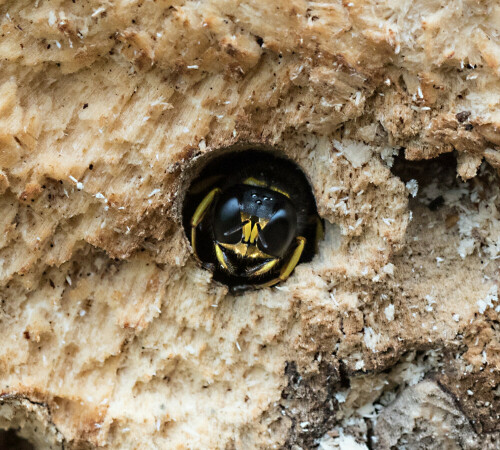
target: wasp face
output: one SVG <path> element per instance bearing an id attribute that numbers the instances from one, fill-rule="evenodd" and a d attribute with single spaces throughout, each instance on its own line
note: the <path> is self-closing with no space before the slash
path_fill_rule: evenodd
<path id="1" fill-rule="evenodd" d="M 282 259 L 289 249 L 296 236 L 297 224 L 297 216 L 294 205 L 286 195 L 268 188 L 248 185 L 237 185 L 222 193 L 214 208 L 213 219 L 213 229 L 214 239 L 220 250 L 216 249 L 217 259 L 226 270 L 241 275 L 251 276 L 257 274 L 265 267 L 270 269 Z"/>
<path id="2" fill-rule="evenodd" d="M 316 245 L 322 234 L 322 224 L 317 214 L 314 197 L 306 177 L 294 163 L 265 152 L 252 150 L 219 157 L 202 171 L 198 180 L 192 184 L 186 196 L 183 212 L 185 229 L 190 231 L 190 240 L 194 255 L 209 269 L 213 271 L 214 279 L 224 282 L 235 292 L 252 287 L 271 286 L 287 279 L 300 261 L 310 261 L 314 254 Z"/>

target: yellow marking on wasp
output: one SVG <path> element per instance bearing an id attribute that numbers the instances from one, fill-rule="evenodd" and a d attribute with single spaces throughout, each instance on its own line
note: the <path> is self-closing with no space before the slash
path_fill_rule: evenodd
<path id="1" fill-rule="evenodd" d="M 262 187 L 266 187 L 267 185 L 267 183 L 263 181 L 257 179 L 253 177 L 249 177 L 243 181 L 243 184 L 249 185 Z"/>
<path id="2" fill-rule="evenodd" d="M 215 188 L 210 191 L 200 203 L 192 217 L 191 222 L 191 226 L 194 227 L 198 226 L 203 219 L 210 205 L 213 201 L 216 195 L 221 192 L 221 188 Z"/>
<path id="3" fill-rule="evenodd" d="M 251 232 L 249 241 L 251 245 L 252 244 L 254 243 L 258 235 L 258 229 L 257 224 L 255 224 Z"/>
<path id="4" fill-rule="evenodd" d="M 223 252 L 218 244 L 215 244 L 216 257 L 224 269 L 228 269 L 227 263 L 226 263 L 224 254 L 223 253 Z"/>
<path id="5" fill-rule="evenodd" d="M 243 258 L 246 254 L 248 245 L 240 242 L 241 243 L 235 244 L 219 243 L 220 246 L 233 252 L 239 256 Z"/>
<path id="6" fill-rule="evenodd" d="M 243 227 L 243 239 L 245 242 L 249 242 L 250 238 L 251 238 L 252 226 L 251 222 L 247 222 Z"/>
<path id="7" fill-rule="evenodd" d="M 258 270 L 252 275 L 258 276 L 270 271 L 277 263 L 280 260 L 278 259 L 273 259 L 265 264 Z"/>
<path id="8" fill-rule="evenodd" d="M 224 248 L 233 252 L 239 256 L 244 258 L 261 259 L 268 259 L 273 257 L 267 254 L 266 254 L 260 250 L 254 245 L 250 245 L 240 242 L 241 243 L 235 244 L 220 243 L 219 245 Z"/>
<path id="9" fill-rule="evenodd" d="M 250 177 L 245 180 L 244 180 L 243 184 L 261 187 L 268 187 L 268 183 L 265 182 L 257 179 L 253 177 Z M 285 191 L 276 186 L 270 186 L 269 188 L 274 191 L 286 196 L 286 197 L 290 198 L 290 195 Z"/>
<path id="10" fill-rule="evenodd" d="M 276 186 L 270 186 L 270 189 L 275 191 L 289 198 L 290 198 L 290 195 L 285 191 L 281 189 Z"/>
<path id="11" fill-rule="evenodd" d="M 253 245 L 249 245 L 246 252 L 246 257 L 255 259 L 258 258 L 263 259 L 267 259 L 271 258 L 271 256 L 266 254 L 260 250 L 257 246 Z"/>
<path id="12" fill-rule="evenodd" d="M 258 249 L 258 248 L 255 244 L 258 234 L 258 230 L 257 223 L 252 224 L 250 216 L 242 211 L 241 216 L 241 222 L 249 221 L 242 228 L 243 232 L 242 241 L 236 244 L 219 243 L 219 245 L 233 252 L 239 256 L 244 258 L 261 259 L 269 259 L 273 257 L 266 254 Z M 268 219 L 259 218 L 259 226 L 263 229 L 268 222 Z"/>

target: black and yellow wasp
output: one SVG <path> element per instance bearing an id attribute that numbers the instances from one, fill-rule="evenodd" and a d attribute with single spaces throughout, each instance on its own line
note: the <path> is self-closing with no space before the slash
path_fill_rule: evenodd
<path id="1" fill-rule="evenodd" d="M 291 162 L 262 151 L 246 151 L 224 156 L 216 160 L 204 170 L 188 192 L 184 210 L 184 221 L 194 254 L 208 267 L 214 271 L 214 278 L 227 284 L 234 289 L 272 286 L 287 279 L 299 262 L 312 259 L 318 242 L 323 232 L 323 225 L 317 214 L 315 201 L 308 182 L 301 170 Z"/>

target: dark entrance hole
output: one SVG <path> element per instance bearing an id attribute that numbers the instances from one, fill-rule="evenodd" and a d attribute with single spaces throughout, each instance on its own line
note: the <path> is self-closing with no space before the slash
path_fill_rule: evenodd
<path id="1" fill-rule="evenodd" d="M 439 179 L 439 185 L 447 185 L 454 182 L 456 178 L 456 167 L 457 165 L 455 153 L 446 153 L 435 158 L 427 160 L 407 160 L 403 157 L 396 157 L 391 171 L 405 183 L 412 179 L 416 179 L 419 186 L 426 186 Z"/>
<path id="2" fill-rule="evenodd" d="M 5 450 L 34 450 L 35 447 L 27 440 L 17 435 L 15 430 L 10 429 L 8 430 L 0 430 L 0 449 Z"/>

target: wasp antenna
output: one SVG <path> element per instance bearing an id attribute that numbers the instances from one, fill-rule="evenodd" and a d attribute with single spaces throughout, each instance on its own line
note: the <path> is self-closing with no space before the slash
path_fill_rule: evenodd
<path id="1" fill-rule="evenodd" d="M 264 247 L 265 248 L 269 247 L 268 246 L 266 241 L 262 232 L 262 228 L 260 224 L 258 222 L 257 224 L 257 228 L 259 233 L 258 236 Z"/>
<path id="2" fill-rule="evenodd" d="M 250 222 L 251 221 L 247 219 L 235 227 L 229 230 L 224 232 L 224 236 L 228 236 L 233 233 L 242 229 L 246 224 Z"/>

